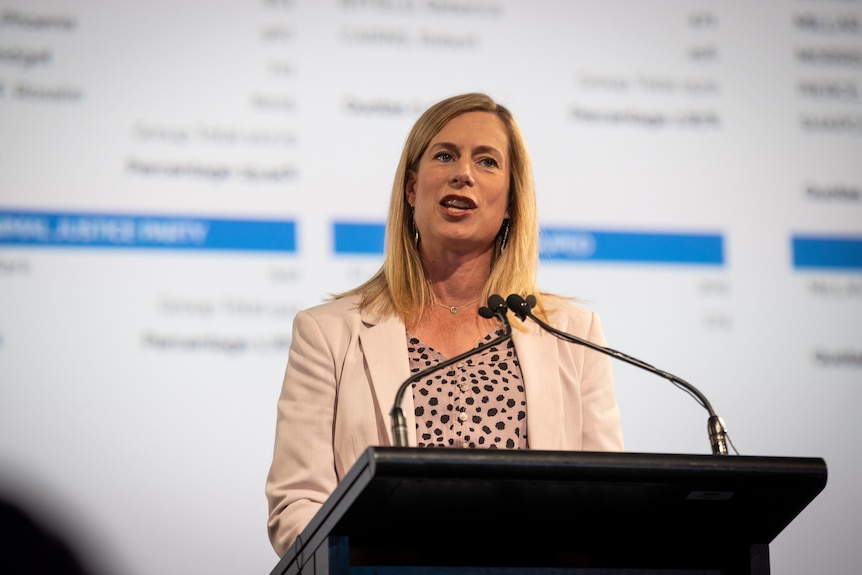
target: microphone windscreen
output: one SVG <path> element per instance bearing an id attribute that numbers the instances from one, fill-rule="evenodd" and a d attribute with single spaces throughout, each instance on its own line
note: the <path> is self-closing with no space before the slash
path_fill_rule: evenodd
<path id="1" fill-rule="evenodd" d="M 480 316 L 490 319 L 491 318 L 495 315 L 493 310 L 487 307 L 483 306 L 478 309 L 478 312 Z"/>
<path id="2" fill-rule="evenodd" d="M 508 296 L 506 300 L 508 306 L 510 310 L 516 311 L 520 310 L 526 302 L 520 295 L 512 293 Z"/>
<path id="3" fill-rule="evenodd" d="M 506 303 L 500 295 L 496 294 L 492 294 L 488 300 L 488 307 L 494 310 L 506 307 Z"/>
<path id="4" fill-rule="evenodd" d="M 510 310 L 523 322 L 526 318 L 528 309 L 525 300 L 520 295 L 512 293 L 507 298 L 507 304 Z"/>

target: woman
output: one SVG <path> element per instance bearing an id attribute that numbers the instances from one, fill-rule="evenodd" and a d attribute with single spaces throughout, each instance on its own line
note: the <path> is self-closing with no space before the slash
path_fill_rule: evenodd
<path id="1" fill-rule="evenodd" d="M 446 99 L 427 110 L 414 125 L 403 150 L 393 186 L 388 219 L 386 256 L 379 272 L 366 283 L 322 305 L 298 313 L 279 405 L 274 456 L 267 484 L 270 540 L 281 557 L 367 446 L 392 445 L 388 415 L 399 385 L 413 373 L 495 338 L 501 325 L 476 313 L 492 294 L 534 294 L 538 253 L 538 224 L 530 162 L 520 130 L 508 110 L 483 94 L 467 94 Z M 608 356 L 561 341 L 531 325 L 515 321 L 513 339 L 414 384 L 403 401 L 411 446 L 526 448 L 556 450 L 622 451 L 620 422 Z M 541 293 L 535 312 L 561 330 L 606 345 L 598 317 L 560 297 Z"/>

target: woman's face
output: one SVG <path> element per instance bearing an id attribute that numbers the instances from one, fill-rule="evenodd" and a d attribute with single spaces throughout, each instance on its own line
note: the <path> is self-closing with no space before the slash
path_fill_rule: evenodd
<path id="1" fill-rule="evenodd" d="M 430 255 L 442 251 L 464 254 L 491 251 L 503 220 L 508 217 L 508 202 L 510 175 L 509 142 L 504 124 L 496 115 L 486 112 L 469 112 L 451 119 L 431 141 L 419 162 L 417 169 L 408 171 L 406 183 L 406 199 L 414 208 L 414 218 L 421 237 L 423 253 Z"/>

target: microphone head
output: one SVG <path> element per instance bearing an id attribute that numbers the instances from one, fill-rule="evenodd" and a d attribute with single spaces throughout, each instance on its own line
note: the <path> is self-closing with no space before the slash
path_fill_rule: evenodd
<path id="1" fill-rule="evenodd" d="M 524 298 L 517 294 L 513 293 L 506 298 L 506 301 L 509 308 L 514 310 L 520 308 L 525 302 Z"/>
<path id="2" fill-rule="evenodd" d="M 531 294 L 526 297 L 526 299 L 519 295 L 513 293 L 508 296 L 507 301 L 508 307 L 517 317 L 523 321 L 528 317 L 536 318 L 532 315 L 531 310 L 535 307 L 537 300 L 535 296 Z"/>
<path id="3" fill-rule="evenodd" d="M 509 324 L 509 320 L 507 316 L 508 308 L 504 299 L 499 294 L 491 294 L 488 299 L 488 307 L 480 308 L 479 312 L 482 316 L 487 318 L 496 317 L 510 329 Z"/>
<path id="4" fill-rule="evenodd" d="M 508 296 L 506 300 L 509 308 L 520 320 L 525 321 L 529 308 L 527 302 L 520 295 L 512 293 Z"/>
<path id="5" fill-rule="evenodd" d="M 491 310 L 496 311 L 501 309 L 505 310 L 507 307 L 505 300 L 498 294 L 492 294 L 488 300 L 488 306 Z"/>
<path id="6" fill-rule="evenodd" d="M 495 314 L 494 310 L 493 310 L 488 307 L 483 306 L 478 309 L 478 311 L 479 315 L 483 317 L 488 319 L 493 318 Z"/>

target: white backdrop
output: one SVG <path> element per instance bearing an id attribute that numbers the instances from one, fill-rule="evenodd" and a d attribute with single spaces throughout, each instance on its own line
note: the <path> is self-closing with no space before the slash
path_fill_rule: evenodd
<path id="1" fill-rule="evenodd" d="M 263 485 L 271 456 L 275 411 L 294 312 L 367 278 L 381 264 L 375 242 L 335 236 L 335 225 L 382 224 L 396 162 L 408 130 L 425 106 L 454 93 L 483 90 L 511 108 L 519 119 L 533 155 L 546 253 L 539 272 L 543 288 L 573 296 L 600 313 L 611 346 L 687 379 L 709 396 L 741 454 L 825 457 L 830 471 L 828 487 L 771 546 L 776 574 L 851 573 L 858 567 L 862 472 L 856 409 L 862 390 L 862 4 L 848 0 L 681 1 L 301 0 L 134 2 L 0 0 L 0 477 L 6 494 L 69 536 L 86 558 L 107 573 L 267 573 L 278 560 L 266 541 Z M 616 370 L 627 451 L 709 453 L 705 411 L 671 384 L 620 363 Z M 668 242 L 651 248 L 653 235 Z"/>

